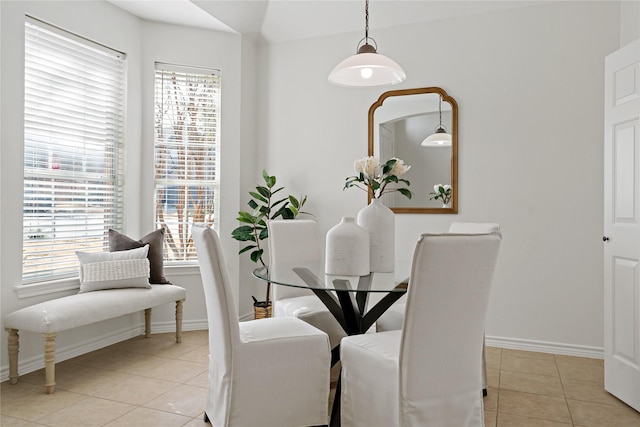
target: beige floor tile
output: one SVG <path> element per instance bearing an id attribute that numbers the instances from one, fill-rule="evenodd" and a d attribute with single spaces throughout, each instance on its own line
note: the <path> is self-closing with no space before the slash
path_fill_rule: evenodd
<path id="1" fill-rule="evenodd" d="M 170 412 L 191 417 L 194 417 L 204 411 L 207 395 L 207 390 L 200 387 L 185 385 L 179 385 L 145 404 L 144 407 L 161 410 L 166 412 Z"/>
<path id="2" fill-rule="evenodd" d="M 579 380 L 599 382 L 600 384 L 604 384 L 604 366 L 598 366 L 581 363 L 575 363 L 559 360 L 557 364 L 560 375 L 563 380 L 569 379 L 574 380 Z"/>
<path id="3" fill-rule="evenodd" d="M 562 381 L 566 398 L 568 399 L 605 404 L 626 406 L 624 403 L 606 391 L 602 383 L 589 381 L 563 379 Z"/>
<path id="4" fill-rule="evenodd" d="M 204 413 L 200 416 L 196 417 L 186 424 L 185 423 L 184 427 L 211 427 L 211 423 L 205 423 L 203 417 Z"/>
<path id="5" fill-rule="evenodd" d="M 2 400 L 2 414 L 12 417 L 22 419 L 28 421 L 34 421 L 62 409 L 74 404 L 86 397 L 82 395 L 61 390 L 58 390 L 51 394 L 46 394 L 44 387 L 38 388 L 40 391 L 22 395 L 8 401 Z"/>
<path id="6" fill-rule="evenodd" d="M 191 421 L 191 418 L 176 414 L 140 407 L 106 424 L 105 427 L 160 427 L 179 427 Z"/>
<path id="7" fill-rule="evenodd" d="M 184 343 L 194 344 L 199 345 L 208 345 L 208 338 L 209 340 L 208 330 L 198 330 L 196 331 L 191 331 L 183 332 L 182 341 Z M 174 336 L 171 337 L 175 338 Z"/>
<path id="8" fill-rule="evenodd" d="M 498 369 L 486 367 L 487 382 L 487 386 L 490 387 L 498 388 L 499 387 L 500 375 L 500 370 Z"/>
<path id="9" fill-rule="evenodd" d="M 42 427 L 42 425 L 34 422 L 27 421 L 17 418 L 7 416 L 3 415 L 0 415 L 0 426 L 7 427 Z"/>
<path id="10" fill-rule="evenodd" d="M 485 354 L 486 364 L 487 368 L 493 368 L 500 369 L 500 366 L 502 354 L 502 349 L 494 347 L 490 347 L 486 346 L 485 349 Z"/>
<path id="11" fill-rule="evenodd" d="M 511 390 L 523 392 L 550 396 L 563 397 L 564 393 L 561 382 L 559 377 L 534 374 L 523 372 L 503 370 L 500 376 L 500 389 Z"/>
<path id="12" fill-rule="evenodd" d="M 487 427 L 496 427 L 497 415 L 497 413 L 493 411 L 489 411 L 485 409 L 484 414 L 484 426 Z"/>
<path id="13" fill-rule="evenodd" d="M 208 364 L 209 360 L 209 346 L 201 346 L 193 350 L 179 356 L 178 359 L 183 360 L 187 360 L 189 361 Z"/>
<path id="14" fill-rule="evenodd" d="M 513 349 L 503 349 L 502 353 L 503 357 L 506 356 L 511 356 L 526 357 L 539 359 L 550 360 L 554 359 L 554 355 L 550 353 L 546 353 L 529 351 Z"/>
<path id="15" fill-rule="evenodd" d="M 112 370 L 119 365 L 121 360 L 127 356 L 127 353 L 121 351 L 113 346 L 111 346 L 74 358 L 73 362 L 78 365 L 109 370 Z"/>
<path id="16" fill-rule="evenodd" d="M 565 355 L 555 355 L 556 362 L 563 362 L 583 364 L 593 366 L 604 366 L 604 360 L 602 359 L 592 358 L 580 357 Z"/>
<path id="17" fill-rule="evenodd" d="M 102 388 L 94 395 L 97 397 L 114 400 L 120 402 L 136 405 L 142 405 L 156 398 L 162 394 L 178 385 L 173 382 L 158 379 L 134 376 L 130 376 L 125 380 L 114 386 Z"/>
<path id="18" fill-rule="evenodd" d="M 37 420 L 35 421 L 53 427 L 84 427 L 101 426 L 135 409 L 135 406 L 109 400 L 91 397 L 88 397 L 76 403 Z"/>
<path id="19" fill-rule="evenodd" d="M 500 422 L 500 414 L 507 414 L 546 420 L 564 423 L 571 423 L 571 419 L 565 398 L 539 395 L 508 390 L 500 390 L 499 394 L 498 409 L 498 422 Z"/>
<path id="20" fill-rule="evenodd" d="M 208 370 L 205 370 L 205 371 L 193 378 L 188 381 L 185 382 L 185 384 L 199 387 L 206 388 L 208 387 Z"/>
<path id="21" fill-rule="evenodd" d="M 141 376 L 165 380 L 179 383 L 183 383 L 188 381 L 208 370 L 208 364 L 192 362 L 183 360 L 174 359 L 155 367 L 146 369 L 141 369 L 137 374 Z"/>
<path id="22" fill-rule="evenodd" d="M 508 414 L 498 414 L 497 427 L 565 427 L 573 425 L 569 423 L 562 423 L 534 418 L 528 417 L 524 417 Z"/>
<path id="23" fill-rule="evenodd" d="M 0 413 L 4 413 L 2 409 L 13 400 L 28 395 L 38 394 L 44 391 L 44 388 L 30 383 L 19 380 L 17 384 L 10 385 L 8 381 L 0 383 Z"/>
<path id="24" fill-rule="evenodd" d="M 5 382 L 0 385 L 0 425 L 8 427 L 41 427 L 46 425 L 71 427 L 101 425 L 170 427 L 174 426 L 205 427 L 202 410 L 205 404 L 208 384 L 208 331 L 184 332 L 182 344 L 176 344 L 173 333 L 155 334 L 149 339 L 140 336 L 91 353 L 56 364 L 56 393 L 49 395 L 44 394 L 44 369 L 21 376 L 18 384 L 12 386 Z M 603 360 L 525 351 L 486 347 L 488 383 L 488 396 L 483 399 L 485 410 L 485 425 L 491 427 L 558 427 L 571 425 L 571 414 L 576 427 L 640 427 L 640 414 L 603 390 Z"/>
<path id="25" fill-rule="evenodd" d="M 640 413 L 627 406 L 611 405 L 571 400 L 567 400 L 574 423 L 577 425 L 588 427 L 636 427 L 640 426 Z"/>
<path id="26" fill-rule="evenodd" d="M 499 391 L 498 388 L 489 387 L 487 391 L 487 395 L 483 399 L 483 405 L 485 410 L 493 411 L 493 412 L 497 411 Z"/>
<path id="27" fill-rule="evenodd" d="M 558 376 L 558 371 L 554 357 L 548 358 L 525 357 L 518 355 L 511 354 L 515 350 L 505 351 L 502 357 L 501 370 L 505 370 L 523 372 L 541 375 Z"/>
<path id="28" fill-rule="evenodd" d="M 114 345 L 113 347 L 117 348 L 123 351 L 128 351 L 162 357 L 174 358 L 194 350 L 201 346 L 199 345 L 184 343 L 176 343 L 175 340 L 169 340 L 150 338 L 145 338 L 143 335 Z"/>
<path id="29" fill-rule="evenodd" d="M 169 358 L 133 352 L 126 352 L 126 357 L 123 357 L 118 365 L 111 368 L 115 371 L 125 373 L 138 374 L 143 370 L 155 368 L 174 360 Z"/>
<path id="30" fill-rule="evenodd" d="M 63 389 L 77 393 L 100 397 L 104 394 L 105 390 L 109 390 L 121 386 L 119 385 L 131 378 L 128 374 L 93 368 L 85 367 L 81 367 L 75 375 L 71 375 L 63 379 L 56 379 L 57 382 L 56 389 L 59 390 Z"/>

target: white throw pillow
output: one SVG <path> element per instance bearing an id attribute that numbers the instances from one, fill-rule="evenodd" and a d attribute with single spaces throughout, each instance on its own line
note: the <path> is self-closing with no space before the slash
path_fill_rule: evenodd
<path id="1" fill-rule="evenodd" d="M 144 247 L 124 251 L 112 252 L 90 253 L 77 251 L 76 254 L 80 263 L 79 275 L 80 281 L 80 288 L 79 293 L 108 289 L 123 288 L 151 288 L 148 279 L 150 270 L 147 256 L 149 246 L 145 245 Z"/>

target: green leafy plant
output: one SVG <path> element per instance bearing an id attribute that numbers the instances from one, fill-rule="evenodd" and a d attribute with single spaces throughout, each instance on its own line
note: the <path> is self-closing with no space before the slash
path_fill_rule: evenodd
<path id="1" fill-rule="evenodd" d="M 429 200 L 441 200 L 443 204 L 447 205 L 450 201 L 452 196 L 452 189 L 451 185 L 445 184 L 447 185 L 437 184 L 433 187 L 435 192 L 428 193 L 432 196 Z"/>
<path id="2" fill-rule="evenodd" d="M 263 259 L 264 250 L 260 243 L 268 238 L 267 221 L 275 218 L 294 219 L 300 214 L 309 214 L 301 210 L 307 200 L 307 196 L 303 196 L 299 199 L 291 195 L 280 198 L 278 194 L 285 188 L 276 186 L 277 180 L 275 176 L 270 176 L 264 169 L 262 173 L 265 185 L 257 185 L 255 191 L 249 191 L 252 198 L 248 203 L 252 211 L 239 211 L 237 220 L 243 224 L 232 231 L 232 237 L 239 241 L 249 243 L 240 250 L 239 254 L 249 252 L 251 261 L 267 266 Z M 266 293 L 266 303 L 270 302 L 270 283 L 268 283 Z"/>

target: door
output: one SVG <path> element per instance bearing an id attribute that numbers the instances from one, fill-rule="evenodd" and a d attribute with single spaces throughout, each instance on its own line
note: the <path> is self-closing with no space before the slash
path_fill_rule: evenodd
<path id="1" fill-rule="evenodd" d="M 604 184 L 604 311 L 605 389 L 635 409 L 640 411 L 640 140 L 640 39 L 606 57 L 605 64 Z"/>

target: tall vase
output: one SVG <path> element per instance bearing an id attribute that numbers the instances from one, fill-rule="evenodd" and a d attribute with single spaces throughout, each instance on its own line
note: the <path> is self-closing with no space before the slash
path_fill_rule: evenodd
<path id="1" fill-rule="evenodd" d="M 341 221 L 327 232 L 326 239 L 325 273 L 332 275 L 361 276 L 370 274 L 369 237 L 368 231 L 357 225 L 353 217 L 343 217 Z"/>
<path id="2" fill-rule="evenodd" d="M 392 272 L 395 268 L 395 214 L 378 199 L 372 199 L 370 204 L 358 212 L 357 219 L 357 224 L 369 231 L 370 249 L 370 266 L 372 272 Z"/>

